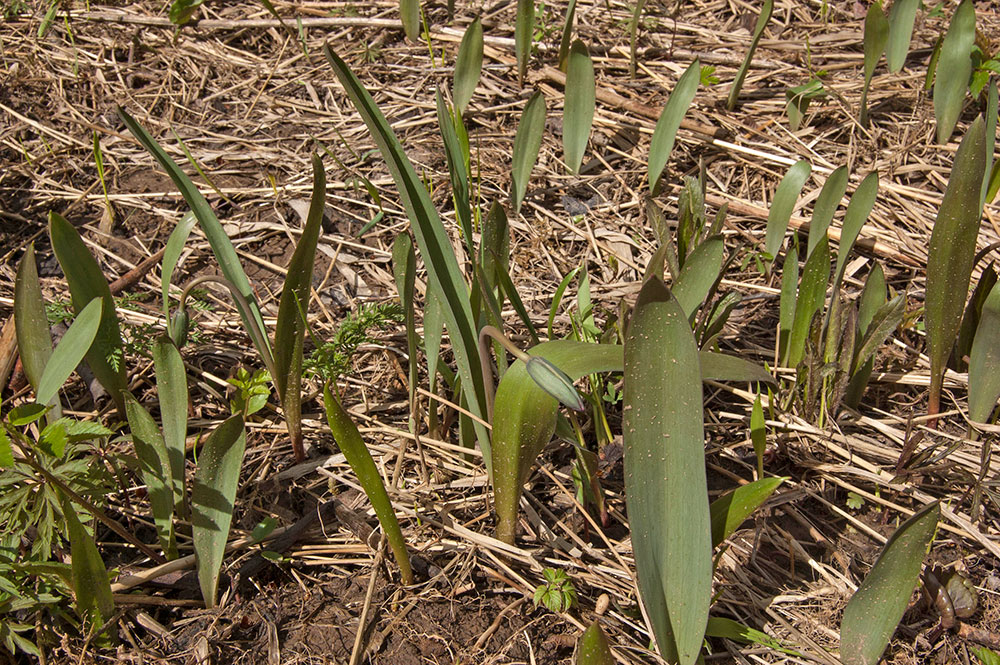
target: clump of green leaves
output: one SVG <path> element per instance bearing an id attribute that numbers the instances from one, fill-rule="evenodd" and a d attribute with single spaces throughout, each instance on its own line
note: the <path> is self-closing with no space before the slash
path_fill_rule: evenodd
<path id="1" fill-rule="evenodd" d="M 545 582 L 537 587 L 533 597 L 533 601 L 536 607 L 542 605 L 554 612 L 560 612 L 567 611 L 577 603 L 577 595 L 573 583 L 565 571 L 546 567 L 543 571 Z"/>
<path id="2" fill-rule="evenodd" d="M 374 342 L 373 332 L 391 327 L 401 322 L 404 317 L 402 307 L 397 303 L 377 303 L 362 306 L 342 322 L 332 338 L 326 342 L 320 342 L 314 338 L 317 348 L 305 359 L 304 370 L 324 379 L 335 379 L 346 372 L 350 365 L 351 359 L 360 346 Z"/>
<path id="3" fill-rule="evenodd" d="M 251 374 L 246 368 L 240 367 L 234 377 L 226 381 L 237 389 L 230 403 L 232 413 L 242 413 L 244 418 L 262 409 L 266 404 L 271 391 L 268 384 L 272 379 L 268 371 L 261 369 L 255 371 Z"/>

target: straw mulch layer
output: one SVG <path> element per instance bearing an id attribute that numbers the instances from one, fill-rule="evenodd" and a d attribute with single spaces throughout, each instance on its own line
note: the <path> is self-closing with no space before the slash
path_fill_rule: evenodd
<path id="1" fill-rule="evenodd" d="M 836 662 L 842 609 L 895 527 L 924 502 L 945 499 L 932 561 L 965 570 L 980 591 L 981 608 L 960 634 L 935 630 L 937 615 L 915 597 L 886 656 L 889 663 L 963 662 L 975 640 L 1000 630 L 997 507 L 989 491 L 979 522 L 970 521 L 970 490 L 980 472 L 981 444 L 963 440 L 966 376 L 950 373 L 940 429 L 925 428 L 927 371 L 922 332 L 912 324 L 922 304 L 928 240 L 960 136 L 979 108 L 970 103 L 949 146 L 934 145 L 933 103 L 923 88 L 927 59 L 947 20 L 921 11 L 907 68 L 894 76 L 879 67 L 872 85 L 870 130 L 859 126 L 864 3 L 778 2 L 735 111 L 725 111 L 725 99 L 756 19 L 755 3 L 724 0 L 648 4 L 640 29 L 637 76 L 629 78 L 628 2 L 580 2 L 576 30 L 591 49 L 601 95 L 582 176 L 568 176 L 561 161 L 562 82 L 554 68 L 566 3 L 539 3 L 538 46 L 525 85 L 518 84 L 513 58 L 514 2 L 459 3 L 451 20 L 443 4 L 425 3 L 431 45 L 404 40 L 395 3 L 273 2 L 285 26 L 254 2 L 210 2 L 200 9 L 198 22 L 175 32 L 161 3 L 63 3 L 43 38 L 37 34 L 48 3 L 30 2 L 3 24 L 0 72 L 0 309 L 9 318 L 16 265 L 28 244 L 35 241 L 46 297 L 64 301 L 69 294 L 47 243 L 46 218 L 54 210 L 76 223 L 110 279 L 139 274 L 119 315 L 137 339 L 161 326 L 159 269 L 142 263 L 159 251 L 186 208 L 174 186 L 120 124 L 114 105 L 124 106 L 185 166 L 179 137 L 210 181 L 203 190 L 230 233 L 266 313 L 272 317 L 311 185 L 309 153 L 320 149 L 328 173 L 328 214 L 317 258 L 310 322 L 321 339 L 360 304 L 394 299 L 390 255 L 393 239 L 408 227 L 387 169 L 321 53 L 324 41 L 350 63 L 388 117 L 461 249 L 434 110 L 434 90 L 449 90 L 457 42 L 474 16 L 482 15 L 487 47 L 482 79 L 466 116 L 482 200 L 508 202 L 512 142 L 522 105 L 536 88 L 544 93 L 549 111 L 546 136 L 521 215 L 511 218 L 511 275 L 538 328 L 543 331 L 554 291 L 566 272 L 585 265 L 599 325 L 633 300 L 656 239 L 644 213 L 645 159 L 654 122 L 679 76 L 696 56 L 721 82 L 700 88 L 668 167 L 659 204 L 675 220 L 680 179 L 705 166 L 709 215 L 727 203 L 726 246 L 748 255 L 762 246 L 770 197 L 789 164 L 804 158 L 814 167 L 791 223 L 802 226 L 828 173 L 847 164 L 853 189 L 873 169 L 880 175 L 879 198 L 847 269 L 846 290 L 854 297 L 875 260 L 883 263 L 890 288 L 907 294 L 908 322 L 883 349 L 861 411 L 820 427 L 791 412 L 771 438 L 767 472 L 789 477 L 775 497 L 732 537 L 718 564 L 713 611 L 769 633 L 790 652 L 713 639 L 711 662 Z M 340 389 L 387 479 L 415 559 L 418 585 L 401 589 L 390 557 L 381 556 L 368 503 L 327 431 L 318 400 L 305 403 L 310 461 L 296 466 L 276 407 L 251 423 L 233 537 L 242 536 L 265 517 L 303 527 L 277 562 L 262 565 L 248 546 L 228 556 L 222 609 L 202 610 L 193 572 L 185 569 L 120 592 L 120 646 L 104 651 L 71 634 L 48 634 L 50 662 L 177 662 L 372 663 L 570 663 L 577 637 L 598 611 L 622 663 L 656 663 L 637 603 L 622 484 L 618 406 L 608 407 L 617 440 L 603 451 L 602 468 L 611 521 L 604 530 L 578 509 L 571 475 L 573 452 L 564 444 L 547 451 L 527 485 L 517 549 L 493 541 L 490 496 L 481 454 L 459 448 L 456 427 L 409 436 L 404 335 L 400 327 L 361 349 Z M 229 413 L 226 381 L 239 365 L 260 364 L 230 304 L 210 291 L 210 310 L 197 314 L 200 337 L 184 350 L 192 391 L 192 434 L 212 427 Z M 740 389 L 706 386 L 707 461 L 713 496 L 753 478 L 754 459 L 747 428 L 751 397 Z M 723 350 L 773 365 L 779 280 L 736 262 L 723 285 L 744 296 L 719 342 Z M 561 615 L 534 606 L 530 600 L 546 566 L 568 572 L 580 603 Z M 830 95 L 811 104 L 801 130 L 791 133 L 784 111 L 786 90 L 819 75 Z M 111 513 L 152 542 L 141 492 L 110 495 Z M 216 271 L 208 244 L 196 229 L 174 282 Z M 99 530 L 106 557 L 124 575 L 140 575 L 152 566 Z M 137 354 L 127 359 L 133 393 L 154 404 L 151 363 Z M 114 418 L 80 380 L 65 393 L 72 409 Z M 1000 239 L 1000 206 L 989 205 L 978 241 L 982 248 Z M 977 16 L 984 35 L 1000 35 L 998 15 L 984 2 Z M 93 135 L 103 151 L 107 196 L 94 166 Z M 357 177 L 379 188 L 384 216 L 367 229 L 379 209 Z M 529 342 L 514 311 L 504 313 L 514 340 Z M 565 304 L 554 322 L 559 337 L 571 330 Z M 421 396 L 418 422 L 440 405 Z"/>

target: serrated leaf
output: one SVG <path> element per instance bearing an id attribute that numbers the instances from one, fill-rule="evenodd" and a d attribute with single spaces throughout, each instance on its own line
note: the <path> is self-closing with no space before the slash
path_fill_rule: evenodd
<path id="1" fill-rule="evenodd" d="M 453 100 L 460 114 L 464 114 L 469 102 L 473 95 L 481 74 L 483 58 L 483 30 L 480 17 L 476 17 L 466 30 L 461 41 L 456 61 L 453 85 Z"/>
<path id="2" fill-rule="evenodd" d="M 537 159 L 545 126 L 546 112 L 545 99 L 540 91 L 536 91 L 529 99 L 522 114 L 514 140 L 512 158 L 512 176 L 511 197 L 515 213 L 518 213 L 526 192 L 531 172 Z"/>
<path id="3" fill-rule="evenodd" d="M 207 608 L 213 608 L 217 602 L 218 583 L 232 520 L 246 440 L 242 416 L 234 415 L 217 427 L 205 441 L 198 458 L 198 465 L 191 494 L 192 528 L 194 548 L 197 558 L 198 578 L 202 594 Z"/>
<path id="4" fill-rule="evenodd" d="M 739 94 L 748 72 L 755 52 L 760 39 L 773 11 L 773 0 L 764 0 L 761 10 L 755 25 L 751 40 L 746 53 L 731 87 L 727 101 L 727 109 L 731 111 L 735 108 Z"/>
<path id="5" fill-rule="evenodd" d="M 760 505 L 764 503 L 777 488 L 787 478 L 778 477 L 774 478 L 762 478 L 756 481 L 739 487 L 723 495 L 710 504 L 712 543 L 713 548 L 722 544 Z M 759 402 L 759 395 L 758 400 L 755 404 L 755 410 Z"/>
<path id="6" fill-rule="evenodd" d="M 811 164 L 805 160 L 800 160 L 791 166 L 778 186 L 771 201 L 766 230 L 765 251 L 770 257 L 775 257 L 782 245 L 793 210 L 804 185 L 811 172 Z"/>
<path id="7" fill-rule="evenodd" d="M 917 10 L 922 0 L 896 0 L 892 5 L 889 16 L 889 34 L 886 54 L 888 70 L 892 73 L 898 73 L 902 68 L 909 50 Z"/>
<path id="8" fill-rule="evenodd" d="M 577 654 L 575 665 L 614 665 L 615 660 L 610 648 L 610 644 L 599 623 L 595 620 L 581 636 L 577 646 Z"/>
<path id="9" fill-rule="evenodd" d="M 586 46 L 581 40 L 577 39 L 571 45 L 567 66 L 563 123 L 563 145 L 565 162 L 570 173 L 578 174 L 590 136 L 595 110 L 596 94 L 593 64 Z"/>
<path id="10" fill-rule="evenodd" d="M 19 353 L 25 376 L 36 393 L 45 368 L 52 354 L 52 343 L 37 271 L 34 247 L 34 243 L 30 243 L 19 265 L 15 279 L 14 306 L 14 320 Z M 59 417 L 58 402 L 53 403 L 54 409 L 53 417 Z"/>
<path id="11" fill-rule="evenodd" d="M 987 422 L 1000 396 L 1000 282 L 993 286 L 984 302 L 969 361 L 969 389 L 968 400 L 970 421 L 981 423 Z M 982 445 L 990 445 L 986 442 Z"/>
<path id="12" fill-rule="evenodd" d="M 80 312 L 54 350 L 39 381 L 36 398 L 40 404 L 46 404 L 53 400 L 61 387 L 88 353 L 97 335 L 102 322 L 103 299 L 95 297 Z"/>
<path id="13" fill-rule="evenodd" d="M 701 373 L 697 347 L 684 311 L 663 284 L 655 278 L 644 283 L 629 324 L 624 351 L 624 435 L 626 496 L 640 593 L 661 654 L 667 661 L 687 665 L 694 663 L 699 654 L 708 617 L 712 578 L 711 535 L 705 466 Z M 664 519 L 664 515 L 683 515 L 684 519 Z"/>
<path id="14" fill-rule="evenodd" d="M 902 617 L 919 577 L 922 562 L 936 530 L 940 512 L 939 504 L 935 502 L 923 508 L 902 524 L 888 541 L 878 559 L 845 608 L 841 628 L 841 659 L 845 665 L 873 665 L 877 663 Z"/>
<path id="15" fill-rule="evenodd" d="M 869 124 L 867 99 L 870 85 L 875 69 L 885 50 L 889 39 L 890 25 L 879 2 L 873 2 L 868 8 L 864 25 L 863 49 L 864 53 L 864 81 L 860 105 L 861 109 L 860 119 L 861 125 L 867 128 Z"/>
<path id="16" fill-rule="evenodd" d="M 938 143 L 945 144 L 951 136 L 961 113 L 972 68 L 971 52 L 975 42 L 976 21 L 975 8 L 972 0 L 963 0 L 955 12 L 948 30 L 942 42 L 934 84 L 934 106 L 937 125 L 936 134 Z"/>
<path id="17" fill-rule="evenodd" d="M 846 166 L 842 166 L 834 170 L 827 179 L 814 206 L 809 228 L 806 257 L 807 258 L 822 237 L 826 237 L 829 226 L 840 203 L 847 189 L 849 173 Z"/>
<path id="18" fill-rule="evenodd" d="M 162 552 L 167 559 L 177 558 L 177 551 L 173 519 L 175 502 L 171 479 L 171 465 L 168 452 L 162 435 L 155 421 L 145 408 L 130 395 L 126 395 L 126 413 L 143 481 L 146 485 L 152 512 Z"/>
<path id="19" fill-rule="evenodd" d="M 179 351 L 168 336 L 162 335 L 155 340 L 152 349 L 162 424 L 162 438 L 165 448 L 168 463 L 164 470 L 167 475 L 173 496 L 173 508 L 183 512 L 185 504 L 185 466 L 188 406 L 189 399 L 185 366 Z"/>
<path id="20" fill-rule="evenodd" d="M 654 197 L 659 192 L 661 175 L 669 159 L 675 140 L 677 132 L 697 92 L 700 81 L 700 61 L 696 58 L 680 78 L 663 109 L 654 130 L 650 146 L 647 177 L 651 193 Z"/>

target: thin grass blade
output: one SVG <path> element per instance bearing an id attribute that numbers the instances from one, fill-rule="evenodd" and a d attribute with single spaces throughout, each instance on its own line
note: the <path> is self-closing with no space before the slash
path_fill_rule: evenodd
<path id="1" fill-rule="evenodd" d="M 889 34 L 886 54 L 888 70 L 892 73 L 898 73 L 902 68 L 909 50 L 917 10 L 921 4 L 921 0 L 896 0 L 892 5 L 889 16 Z"/>
<path id="2" fill-rule="evenodd" d="M 645 4 L 645 0 L 636 0 L 629 26 L 630 53 L 629 72 L 630 78 L 635 78 L 637 65 L 638 36 L 641 17 Z"/>
<path id="3" fill-rule="evenodd" d="M 845 665 L 873 665 L 877 663 L 903 615 L 918 580 L 922 562 L 936 530 L 940 512 L 939 504 L 935 502 L 923 508 L 900 526 L 886 544 L 874 566 L 846 606 L 841 626 L 841 659 Z"/>
<path id="4" fill-rule="evenodd" d="M 777 188 L 771 202 L 766 230 L 765 249 L 766 254 L 773 260 L 778 254 L 785 236 L 790 219 L 802 189 L 811 172 L 811 164 L 805 160 L 800 160 L 791 166 Z"/>
<path id="5" fill-rule="evenodd" d="M 98 333 L 102 320 L 103 299 L 96 297 L 80 312 L 53 351 L 40 378 L 36 392 L 36 401 L 41 404 L 46 404 L 53 400 L 61 387 L 88 353 Z"/>
<path id="6" fill-rule="evenodd" d="M 696 58 L 682 75 L 664 107 L 655 127 L 651 141 L 647 176 L 652 195 L 656 196 L 659 190 L 662 173 L 669 159 L 680 125 L 696 94 L 700 81 L 701 62 Z"/>
<path id="7" fill-rule="evenodd" d="M 565 162 L 570 173 L 578 174 L 591 132 L 595 110 L 596 94 L 593 64 L 586 46 L 581 40 L 576 39 L 571 46 L 567 67 L 565 91 L 565 102 L 563 122 L 563 142 Z"/>
<path id="8" fill-rule="evenodd" d="M 782 269 L 779 303 L 779 358 L 786 358 L 788 341 L 793 326 L 796 308 L 797 287 L 799 278 L 798 253 L 798 246 L 793 244 L 787 252 Z M 820 239 L 820 244 L 824 241 L 828 241 L 825 233 Z"/>
<path id="9" fill-rule="evenodd" d="M 758 479 L 763 479 L 764 475 L 763 460 L 766 449 L 766 424 L 762 408 L 761 396 L 758 394 L 755 399 L 751 412 L 749 427 L 751 439 L 756 459 Z"/>
<path id="10" fill-rule="evenodd" d="M 514 140 L 512 158 L 512 178 L 511 197 L 515 215 L 519 212 L 521 204 L 526 193 L 531 172 L 536 162 L 540 147 L 545 126 L 546 114 L 545 98 L 540 91 L 536 91 L 529 99 L 522 114 Z"/>
<path id="11" fill-rule="evenodd" d="M 755 52 L 760 39 L 773 11 L 773 0 L 765 0 L 757 20 L 747 52 L 734 80 L 727 101 L 727 109 L 731 111 L 735 108 L 739 94 L 748 72 Z"/>
<path id="12" fill-rule="evenodd" d="M 469 183 L 463 153 L 458 136 L 455 130 L 455 122 L 462 122 L 460 117 L 454 117 L 438 90 L 435 95 L 437 117 L 446 155 L 455 210 L 465 245 L 470 257 L 475 257 L 472 214 L 469 196 Z"/>
<path id="13" fill-rule="evenodd" d="M 484 46 L 482 22 L 480 18 L 476 17 L 466 30 L 462 39 L 457 56 L 453 86 L 453 100 L 460 115 L 464 114 L 479 82 L 482 67 Z"/>
<path id="14" fill-rule="evenodd" d="M 971 53 L 975 42 L 976 20 L 974 3 L 970 0 L 963 0 L 956 10 L 942 44 L 935 77 L 933 94 L 936 123 L 937 143 L 945 144 L 951 136 L 961 114 L 972 69 Z"/>
<path id="15" fill-rule="evenodd" d="M 570 0 L 567 9 L 560 42 L 558 65 L 559 69 L 565 73 L 571 44 L 575 14 L 577 0 Z"/>
<path id="16" fill-rule="evenodd" d="M 1000 112 L 1000 98 L 995 78 L 990 83 L 987 95 L 987 102 L 985 114 L 986 127 L 985 131 L 986 143 L 986 161 L 981 196 L 981 207 L 993 200 L 989 197 L 991 182 L 994 171 L 994 154 L 996 139 L 996 132 L 998 120 L 998 112 Z"/>

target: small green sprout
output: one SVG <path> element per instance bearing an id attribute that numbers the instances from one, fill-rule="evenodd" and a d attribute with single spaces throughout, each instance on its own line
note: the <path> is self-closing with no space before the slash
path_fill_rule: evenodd
<path id="1" fill-rule="evenodd" d="M 232 413 L 242 413 L 246 417 L 260 410 L 265 406 L 270 395 L 270 389 L 268 385 L 271 380 L 269 372 L 263 369 L 255 371 L 252 375 L 244 368 L 240 366 L 235 377 L 227 380 L 227 383 L 236 387 L 238 391 L 230 401 Z"/>
<path id="2" fill-rule="evenodd" d="M 573 607 L 577 601 L 577 596 L 572 582 L 564 571 L 550 568 L 545 568 L 542 573 L 546 581 L 536 589 L 533 599 L 535 606 L 543 605 L 553 612 L 564 612 Z"/>
<path id="3" fill-rule="evenodd" d="M 864 506 L 865 500 L 862 496 L 852 491 L 848 492 L 848 496 L 846 502 L 847 506 L 852 509 L 857 510 Z"/>

